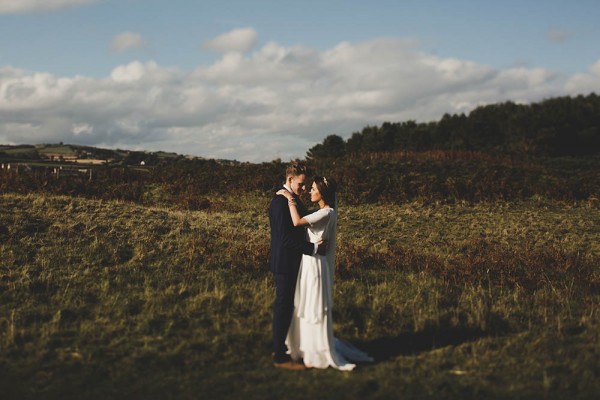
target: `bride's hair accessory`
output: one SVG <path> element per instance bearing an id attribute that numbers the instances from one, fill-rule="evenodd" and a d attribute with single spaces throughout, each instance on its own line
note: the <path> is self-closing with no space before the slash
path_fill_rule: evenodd
<path id="1" fill-rule="evenodd" d="M 314 183 L 317 185 L 317 188 L 328 206 L 334 207 L 336 199 L 337 185 L 336 180 L 330 177 L 329 179 L 324 176 L 317 176 Z"/>

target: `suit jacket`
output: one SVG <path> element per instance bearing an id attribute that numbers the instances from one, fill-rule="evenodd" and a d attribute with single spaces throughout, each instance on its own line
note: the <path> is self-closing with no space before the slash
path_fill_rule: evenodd
<path id="1" fill-rule="evenodd" d="M 269 215 L 271 234 L 271 272 L 279 274 L 297 274 L 301 260 L 302 254 L 312 255 L 314 251 L 314 244 L 307 241 L 304 227 L 295 227 L 291 218 L 287 198 L 276 194 L 271 201 L 269 209 Z M 301 216 L 306 215 L 307 211 L 300 201 L 296 199 L 298 210 Z"/>

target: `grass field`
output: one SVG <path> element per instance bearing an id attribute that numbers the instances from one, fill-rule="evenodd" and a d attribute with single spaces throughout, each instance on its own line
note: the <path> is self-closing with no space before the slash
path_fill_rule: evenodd
<path id="1" fill-rule="evenodd" d="M 266 210 L 269 199 L 245 194 L 216 202 L 224 211 L 187 212 L 125 203 L 56 196 L 0 194 L 0 392 L 3 399 L 56 398 L 91 399 L 117 398 L 186 399 L 417 399 L 593 399 L 600 393 L 600 210 L 594 202 L 562 203 L 539 198 L 526 201 L 451 205 L 417 202 L 396 205 L 342 206 L 340 210 L 334 316 L 336 336 L 352 341 L 377 359 L 348 374 L 334 370 L 284 371 L 273 368 L 270 361 L 270 322 L 274 288 L 268 264 L 269 232 Z"/>
<path id="2" fill-rule="evenodd" d="M 17 155 L 21 155 L 32 154 L 36 152 L 36 149 L 32 146 L 21 146 L 23 147 L 18 146 L 14 147 L 10 146 L 0 146 L 0 150 L 1 152 L 5 152 L 7 154 Z"/>
<path id="3" fill-rule="evenodd" d="M 54 145 L 56 146 L 49 145 L 45 145 L 47 146 L 39 147 L 37 150 L 39 153 L 44 154 L 50 153 L 55 154 L 70 155 L 74 155 L 75 153 L 71 147 L 67 145 Z"/>

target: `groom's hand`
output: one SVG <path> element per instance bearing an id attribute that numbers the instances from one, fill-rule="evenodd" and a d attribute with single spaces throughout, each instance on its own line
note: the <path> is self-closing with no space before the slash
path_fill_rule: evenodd
<path id="1" fill-rule="evenodd" d="M 328 248 L 328 243 L 326 240 L 324 241 L 317 242 L 318 246 L 317 253 L 318 254 L 323 256 L 326 255 Z"/>

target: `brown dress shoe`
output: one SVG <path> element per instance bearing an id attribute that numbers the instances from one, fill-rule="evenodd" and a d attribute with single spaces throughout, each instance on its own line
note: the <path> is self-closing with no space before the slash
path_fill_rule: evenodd
<path id="1" fill-rule="evenodd" d="M 291 370 L 303 370 L 307 369 L 304 365 L 304 364 L 292 361 L 285 361 L 287 362 L 283 362 L 279 363 L 275 362 L 274 365 L 277 368 L 279 368 Z"/>

